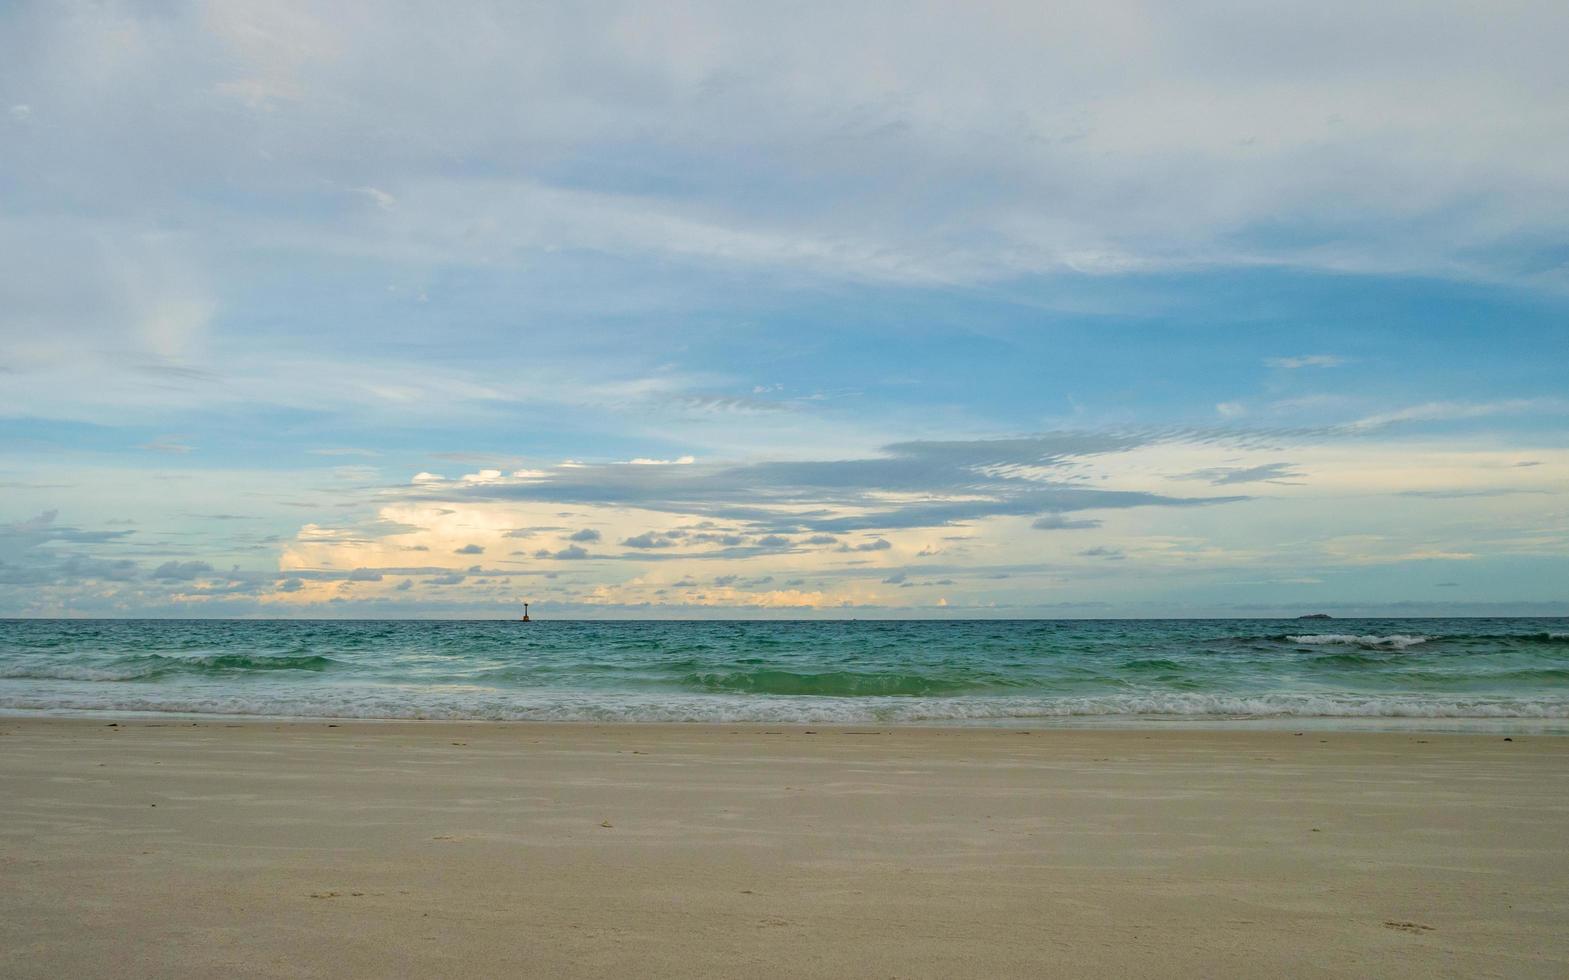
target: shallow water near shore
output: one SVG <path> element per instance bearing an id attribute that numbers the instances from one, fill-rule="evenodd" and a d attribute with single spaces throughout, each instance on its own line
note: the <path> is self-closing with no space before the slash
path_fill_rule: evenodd
<path id="1" fill-rule="evenodd" d="M 89 711 L 326 717 L 627 722 L 711 722 L 941 724 L 1063 724 L 1182 723 L 1569 730 L 1569 619 L 684 622 L 0 620 L 0 710 L 27 712 Z"/>

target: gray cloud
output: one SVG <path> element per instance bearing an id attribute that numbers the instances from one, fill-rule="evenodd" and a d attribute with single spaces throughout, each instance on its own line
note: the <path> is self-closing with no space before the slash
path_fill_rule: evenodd
<path id="1" fill-rule="evenodd" d="M 483 554 L 485 549 L 479 545 L 471 543 L 454 550 L 454 554 L 465 555 L 478 555 Z"/>
<path id="2" fill-rule="evenodd" d="M 1425 490 L 1409 490 L 1396 492 L 1396 496 L 1416 498 L 1439 499 L 1462 499 L 1522 495 L 1545 495 L 1551 492 L 1544 490 L 1517 488 L 1482 488 L 1476 489 Z"/>
<path id="3" fill-rule="evenodd" d="M 510 500 L 637 507 L 823 535 L 951 525 L 993 516 L 1026 516 L 1142 506 L 1188 506 L 1231 502 L 1239 497 L 1182 498 L 1148 492 L 1103 490 L 1042 478 L 1041 473 L 1071 460 L 1178 437 L 1199 440 L 1235 438 L 1201 430 L 1172 433 L 1056 433 L 1016 439 L 897 443 L 885 447 L 885 456 L 861 459 L 668 466 L 576 465 L 545 470 L 541 476 L 517 483 L 443 484 L 410 491 L 425 498 Z M 625 545 L 644 549 L 663 547 L 654 531 L 624 541 Z M 887 503 L 890 494 L 917 498 L 905 503 Z M 856 510 L 851 516 L 833 513 L 839 507 Z"/>
<path id="4" fill-rule="evenodd" d="M 1049 514 L 1038 518 L 1032 522 L 1032 528 L 1039 530 L 1062 530 L 1091 529 L 1101 527 L 1103 523 L 1100 519 L 1068 519 L 1059 514 Z"/>
<path id="5" fill-rule="evenodd" d="M 190 560 L 192 561 L 169 561 L 160 565 L 149 574 L 151 578 L 160 580 L 177 581 L 188 581 L 199 577 L 213 574 L 215 570 L 211 564 L 203 561 Z"/>
<path id="6" fill-rule="evenodd" d="M 841 552 L 867 552 L 889 550 L 892 546 L 890 542 L 880 538 L 868 542 L 864 542 L 853 545 L 845 544 L 836 549 Z"/>
<path id="7" fill-rule="evenodd" d="M 1122 560 L 1127 556 L 1119 549 L 1102 546 L 1097 546 L 1077 552 L 1079 555 L 1085 557 L 1096 557 L 1108 560 Z"/>
<path id="8" fill-rule="evenodd" d="M 577 531 L 569 536 L 569 540 L 582 543 L 600 542 L 602 536 L 599 530 L 590 528 L 586 528 Z"/>
<path id="9" fill-rule="evenodd" d="M 29 548 L 53 542 L 63 542 L 73 544 L 99 544 L 121 540 L 137 532 L 133 530 L 91 531 L 56 523 L 59 511 L 48 510 L 28 520 L 0 526 L 0 549 Z"/>
<path id="10" fill-rule="evenodd" d="M 1281 462 L 1245 467 L 1217 467 L 1201 469 L 1178 475 L 1176 479 L 1203 481 L 1216 486 L 1243 484 L 1258 482 L 1280 482 L 1307 475 L 1291 469 L 1293 464 Z"/>
<path id="11" fill-rule="evenodd" d="M 664 536 L 651 532 L 644 533 L 627 538 L 621 542 L 624 546 L 643 549 L 668 548 L 674 546 L 674 541 Z"/>
<path id="12" fill-rule="evenodd" d="M 535 552 L 534 557 L 549 560 L 581 560 L 591 558 L 590 553 L 579 545 L 571 545 L 565 548 L 552 552 L 547 549 L 541 549 Z"/>
<path id="13" fill-rule="evenodd" d="M 209 223 L 244 219 L 261 189 L 286 200 L 335 193 L 340 205 L 318 224 L 280 206 L 285 240 L 330 250 L 472 265 L 545 247 L 808 269 L 821 276 L 946 283 L 1064 270 L 1119 271 L 1193 261 L 1513 271 L 1507 244 L 1554 239 L 1563 219 L 1564 178 L 1532 161 L 1568 157 L 1564 127 L 1525 109 L 1564 91 L 1557 40 L 1569 28 L 1560 4 L 1518 3 L 1502 18 L 1480 7 L 1449 9 L 1439 24 L 1422 5 L 1327 2 L 1269 11 L 1221 5 L 1175 13 L 1160 4 L 1067 2 L 1044 23 L 1028 5 L 932 6 L 920 32 L 898 29 L 898 5 L 731 8 L 698 4 L 674 19 L 646 6 L 615 3 L 589 11 L 457 2 L 368 23 L 351 9 L 183 6 L 10 15 L 0 45 L 10 90 L 36 92 L 9 123 L 28 137 L 16 180 L 31 200 L 118 213 L 135 198 L 163 208 L 218 175 L 257 195 L 200 202 Z M 291 37 L 331 58 L 280 54 L 276 38 Z M 665 119 L 662 139 L 637 138 L 639 123 Z M 527 57 L 475 57 L 488 44 L 527 52 Z M 73 72 L 111 49 L 141 53 Z M 257 133 L 267 141 L 265 156 L 240 150 Z M 1261 59 L 1290 37 L 1290 57 Z M 1290 115 L 1258 109 L 1290 97 Z M 484 210 L 494 219 L 479 225 L 460 217 Z M 92 148 L 117 145 L 113 166 Z M 1457 148 L 1469 166 L 1442 168 Z M 178 121 L 158 107 L 181 104 Z"/>

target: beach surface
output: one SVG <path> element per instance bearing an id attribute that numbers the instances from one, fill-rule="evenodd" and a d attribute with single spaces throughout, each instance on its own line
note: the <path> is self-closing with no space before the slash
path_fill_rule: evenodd
<path id="1" fill-rule="evenodd" d="M 384 976 L 697 977 L 1218 976 L 1563 977 L 1569 967 L 1569 738 L 1537 735 L 1164 730 L 1070 730 L 226 721 L 176 718 L 61 719 L 0 717 L 0 977 L 380 977 Z"/>

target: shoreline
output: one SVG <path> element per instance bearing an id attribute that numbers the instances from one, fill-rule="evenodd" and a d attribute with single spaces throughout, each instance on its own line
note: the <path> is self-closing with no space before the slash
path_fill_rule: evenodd
<path id="1" fill-rule="evenodd" d="M 916 720 L 804 721 L 798 720 L 764 721 L 478 718 L 208 713 L 173 710 L 135 709 L 41 709 L 0 707 L 0 723 L 8 719 L 77 721 L 162 720 L 189 722 L 279 724 L 475 725 L 532 728 L 540 726 L 673 729 L 732 728 L 815 728 L 873 727 L 889 730 L 922 730 L 985 731 L 1027 729 L 1043 731 L 1264 733 L 1301 730 L 1355 734 L 1527 735 L 1553 738 L 1569 735 L 1569 719 L 1518 717 L 1317 716 L 1284 716 L 1090 715 Z"/>
<path id="2" fill-rule="evenodd" d="M 1391 732 L 1127 730 L 847 726 L 30 718 L 2 717 L 0 741 L 0 976 L 17 977 L 508 975 L 533 976 L 1037 976 L 1051 971 L 1138 976 L 1560 976 L 1569 971 L 1569 855 L 1561 846 L 1569 821 L 1569 741 L 1554 737 Z"/>

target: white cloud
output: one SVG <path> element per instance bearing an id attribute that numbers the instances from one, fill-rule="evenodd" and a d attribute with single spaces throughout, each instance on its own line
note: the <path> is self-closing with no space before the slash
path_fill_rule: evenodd
<path id="1" fill-rule="evenodd" d="M 1340 366 L 1346 363 L 1346 359 L 1338 355 L 1324 354 L 1305 355 L 1267 358 L 1264 363 L 1270 367 L 1290 370 L 1311 367 L 1326 368 Z"/>
<path id="2" fill-rule="evenodd" d="M 913 20 L 901 4 L 744 6 L 700 2 L 671 12 L 631 3 L 586 9 L 455 2 L 369 18 L 353 6 L 284 3 L 178 5 L 153 17 L 124 7 L 13 19 L 0 39 L 0 58 L 21 90 L 49 92 L 53 129 L 28 150 L 20 195 L 79 212 L 127 214 L 178 204 L 183 223 L 221 238 L 245 220 L 248 237 L 294 241 L 296 248 L 491 264 L 554 248 L 646 253 L 892 281 L 977 282 L 1037 272 L 1273 264 L 1557 281 L 1516 261 L 1518 246 L 1558 237 L 1569 218 L 1569 125 L 1554 109 L 1569 87 L 1557 40 L 1569 30 L 1569 13 L 1557 2 L 1447 8 L 1442 18 L 1418 2 L 1294 4 L 1263 11 L 1232 3 L 1185 9 L 1134 0 L 1053 4 L 931 5 Z M 361 214 L 308 216 L 324 181 L 374 203 Z M 253 192 L 234 199 L 188 192 L 218 181 Z M 646 119 L 661 119 L 658 139 L 641 137 Z"/>
<path id="3" fill-rule="evenodd" d="M 1535 414 L 1560 415 L 1569 412 L 1569 401 L 1557 398 L 1532 398 L 1528 399 L 1505 399 L 1488 402 L 1433 401 L 1364 417 L 1347 424 L 1344 428 L 1350 431 L 1375 429 L 1401 423 L 1454 421 L 1498 416 Z"/>
<path id="4" fill-rule="evenodd" d="M 365 186 L 354 188 L 354 192 L 367 196 L 380 210 L 392 210 L 397 204 L 396 198 L 386 192 L 374 187 Z"/>

